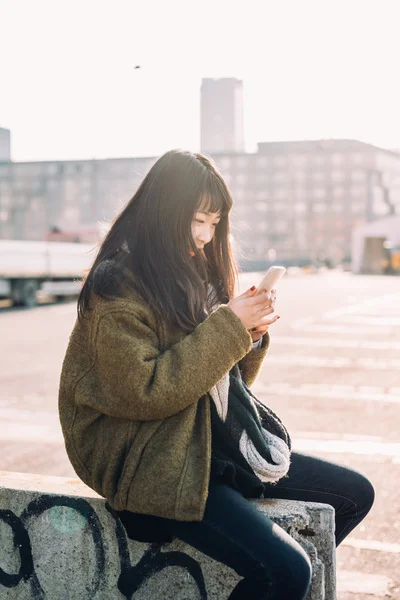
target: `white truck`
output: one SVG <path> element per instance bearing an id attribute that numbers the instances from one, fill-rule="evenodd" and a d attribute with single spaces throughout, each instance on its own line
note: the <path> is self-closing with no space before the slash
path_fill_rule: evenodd
<path id="1" fill-rule="evenodd" d="M 0 299 L 11 299 L 14 305 L 33 307 L 37 304 L 37 292 L 41 291 L 47 295 L 55 296 L 57 300 L 61 299 L 65 296 L 75 295 L 79 293 L 81 279 L 94 261 L 97 249 L 95 243 L 78 243 L 47 241 L 32 241 L 0 240 Z"/>

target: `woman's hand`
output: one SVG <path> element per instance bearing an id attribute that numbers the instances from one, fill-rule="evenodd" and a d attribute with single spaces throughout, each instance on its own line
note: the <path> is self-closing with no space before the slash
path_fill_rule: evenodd
<path id="1" fill-rule="evenodd" d="M 264 317 L 264 324 L 261 325 L 249 331 L 253 341 L 253 343 L 258 341 L 268 330 L 270 325 L 276 322 L 280 317 L 280 315 L 272 315 L 274 316 Z M 275 311 L 276 297 L 276 291 L 274 288 L 271 292 L 271 297 L 270 308 L 273 308 L 273 311 Z"/>
<path id="2" fill-rule="evenodd" d="M 231 309 L 242 322 L 245 327 L 251 332 L 255 331 L 257 337 L 255 341 L 261 337 L 261 330 L 266 330 L 265 327 L 276 321 L 277 317 L 269 317 L 274 313 L 276 293 L 275 290 L 258 294 L 255 285 L 243 294 L 232 299 L 228 304 Z"/>

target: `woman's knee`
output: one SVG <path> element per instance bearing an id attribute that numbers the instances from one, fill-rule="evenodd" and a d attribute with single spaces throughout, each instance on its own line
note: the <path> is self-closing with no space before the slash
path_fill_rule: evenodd
<path id="1" fill-rule="evenodd" d="M 371 481 L 367 478 L 365 478 L 366 482 L 366 498 L 368 506 L 368 511 L 370 510 L 374 503 L 375 497 L 375 489 Z"/>
<path id="2" fill-rule="evenodd" d="M 304 550 L 299 546 L 297 552 L 292 552 L 281 559 L 279 567 L 271 568 L 271 564 L 266 566 L 263 574 L 260 569 L 255 577 L 260 580 L 264 575 L 264 580 L 270 581 L 272 597 L 294 600 L 303 600 L 306 596 L 311 582 L 312 572 L 312 567 L 310 559 Z"/>
<path id="3" fill-rule="evenodd" d="M 298 554 L 295 561 L 289 566 L 290 576 L 288 573 L 288 578 L 291 582 L 291 585 L 293 589 L 292 593 L 296 592 L 298 598 L 304 599 L 311 583 L 312 571 L 312 567 L 311 562 L 307 554 L 305 552 L 301 554 Z"/>
<path id="4" fill-rule="evenodd" d="M 373 505 L 375 498 L 375 491 L 374 487 L 372 483 L 367 477 L 362 474 L 358 474 L 356 482 L 356 489 L 358 509 L 364 516 L 368 513 Z"/>
<path id="5" fill-rule="evenodd" d="M 305 600 L 311 581 L 312 571 L 310 562 L 304 561 L 301 566 L 297 565 L 296 569 L 290 569 L 284 578 L 280 577 L 275 573 L 272 575 L 270 569 L 259 569 L 247 577 L 241 580 L 229 598 L 229 600 L 238 600 L 244 598 L 266 598 L 288 600 Z"/>

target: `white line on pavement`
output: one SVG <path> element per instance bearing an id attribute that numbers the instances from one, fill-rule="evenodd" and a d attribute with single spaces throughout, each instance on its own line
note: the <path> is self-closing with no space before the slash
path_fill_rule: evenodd
<path id="1" fill-rule="evenodd" d="M 375 317 L 385 317 L 389 316 L 394 317 L 399 317 L 399 311 L 400 297 L 397 305 L 387 306 L 366 307 L 362 309 L 348 311 L 345 313 L 346 315 L 355 314 L 364 316 Z M 336 318 L 340 316 L 335 314 L 331 316 L 330 313 L 325 313 L 321 316 L 325 319 Z"/>
<path id="2" fill-rule="evenodd" d="M 360 326 L 359 325 L 354 327 L 350 326 L 331 324 L 299 324 L 298 322 L 294 322 L 291 326 L 293 329 L 303 331 L 301 332 L 321 333 L 354 335 L 355 334 L 379 335 L 384 336 L 393 334 L 393 327 L 383 327 L 372 329 L 370 327 Z"/>
<path id="3" fill-rule="evenodd" d="M 293 436 L 293 447 L 295 451 L 304 452 L 314 452 L 346 454 L 351 454 L 375 456 L 400 457 L 400 443 L 395 442 L 387 443 L 383 442 L 365 441 L 332 440 L 312 439 L 308 439 L 296 438 L 295 433 Z"/>
<path id="4" fill-rule="evenodd" d="M 349 433 L 341 433 L 330 431 L 306 431 L 296 430 L 295 434 L 296 438 L 306 439 L 331 440 L 341 440 L 363 442 L 379 442 L 386 441 L 380 436 L 375 436 L 363 434 Z"/>
<path id="5" fill-rule="evenodd" d="M 360 324 L 368 326 L 374 326 L 379 327 L 383 326 L 392 327 L 400 327 L 400 317 L 389 317 L 385 316 L 373 317 L 361 315 L 344 315 L 340 317 L 340 321 L 346 323 L 356 324 Z"/>
<path id="6" fill-rule="evenodd" d="M 337 590 L 341 593 L 349 593 L 371 595 L 371 599 L 378 597 L 385 597 L 392 582 L 391 578 L 381 575 L 373 575 L 362 572 L 348 571 L 344 571 L 339 569 L 337 575 Z"/>
<path id="7" fill-rule="evenodd" d="M 0 434 L 0 441 L 18 441 L 20 440 L 36 442 L 61 442 L 63 439 L 61 428 L 59 423 L 57 427 L 48 424 L 21 422 L 8 422 L 6 427 L 2 427 Z"/>
<path id="8" fill-rule="evenodd" d="M 270 355 L 268 358 L 268 364 L 290 366 L 309 366 L 325 368 L 359 368 L 371 370 L 385 370 L 400 369 L 400 359 L 359 358 L 351 358 L 343 357 L 343 358 L 311 356 L 278 356 Z"/>
<path id="9" fill-rule="evenodd" d="M 318 333 L 343 333 L 347 334 L 352 333 L 376 333 L 382 335 L 387 335 L 393 332 L 393 327 L 400 327 L 400 319 L 399 314 L 400 298 L 400 294 L 386 294 L 358 303 L 348 305 L 332 310 L 326 311 L 321 315 L 311 316 L 296 320 L 291 326 L 294 329 Z M 336 319 L 340 322 L 336 324 L 318 324 L 317 321 L 331 321 Z M 343 323 L 349 323 L 353 327 L 347 327 L 340 324 Z"/>
<path id="10" fill-rule="evenodd" d="M 350 537 L 345 539 L 342 543 L 343 545 L 359 549 L 375 551 L 398 554 L 400 553 L 400 544 L 383 542 L 375 540 L 369 540 L 359 539 Z"/>
<path id="11" fill-rule="evenodd" d="M 373 392 L 361 387 L 351 385 L 347 385 L 303 384 L 295 386 L 284 383 L 279 383 L 266 385 L 258 381 L 252 386 L 256 394 L 260 394 L 284 396 L 298 396 L 323 398 L 346 399 L 368 401 L 374 401 L 394 403 L 400 403 L 400 394 L 398 388 L 389 388 L 383 392 Z"/>
<path id="12" fill-rule="evenodd" d="M 59 442 L 63 440 L 63 437 L 59 420 L 57 413 L 31 411 L 9 408 L 0 408 L 0 419 L 2 426 L 0 433 L 0 441 L 16 441 L 20 440 L 37 442 Z"/>
<path id="13" fill-rule="evenodd" d="M 350 339 L 341 339 L 302 337 L 279 336 L 281 335 L 274 335 L 273 342 L 274 345 L 288 345 L 293 346 L 316 347 L 362 349 L 385 350 L 400 350 L 400 342 L 394 341 L 383 341 Z"/>
<path id="14" fill-rule="evenodd" d="M 394 309 L 400 305 L 400 294 L 385 294 L 385 295 L 374 297 L 376 298 L 371 298 L 363 302 L 350 304 L 339 308 L 330 310 L 323 313 L 323 318 L 335 318 L 342 315 L 352 313 L 361 313 L 369 310 Z"/>
<path id="15" fill-rule="evenodd" d="M 32 422 L 33 417 L 35 422 L 43 423 L 46 422 L 50 424 L 59 424 L 59 418 L 57 412 L 48 412 L 33 410 L 26 410 L 18 408 L 2 407 L 0 405 L 0 420 L 3 424 L 9 421 L 16 421 L 14 422 L 27 421 Z"/>

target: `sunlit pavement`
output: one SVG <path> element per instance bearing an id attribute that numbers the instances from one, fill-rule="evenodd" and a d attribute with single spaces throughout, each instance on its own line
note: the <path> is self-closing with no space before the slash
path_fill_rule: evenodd
<path id="1" fill-rule="evenodd" d="M 353 277 L 349 273 L 327 272 L 318 274 L 286 276 L 279 284 L 277 310 L 282 318 L 271 329 L 272 345 L 261 374 L 254 386 L 256 394 L 280 415 L 290 430 L 295 450 L 312 454 L 350 466 L 363 472 L 372 480 L 376 490 L 376 503 L 370 514 L 337 551 L 339 600 L 364 600 L 388 597 L 400 599 L 400 301 L 400 277 Z M 64 451 L 57 413 L 57 391 L 60 368 L 76 312 L 74 302 L 60 305 L 45 305 L 32 310 L 0 309 L 1 353 L 0 396 L 0 446 L 3 470 L 21 471 L 66 476 L 74 475 Z M 261 274 L 244 274 L 241 279 L 241 291 L 259 282 Z"/>

